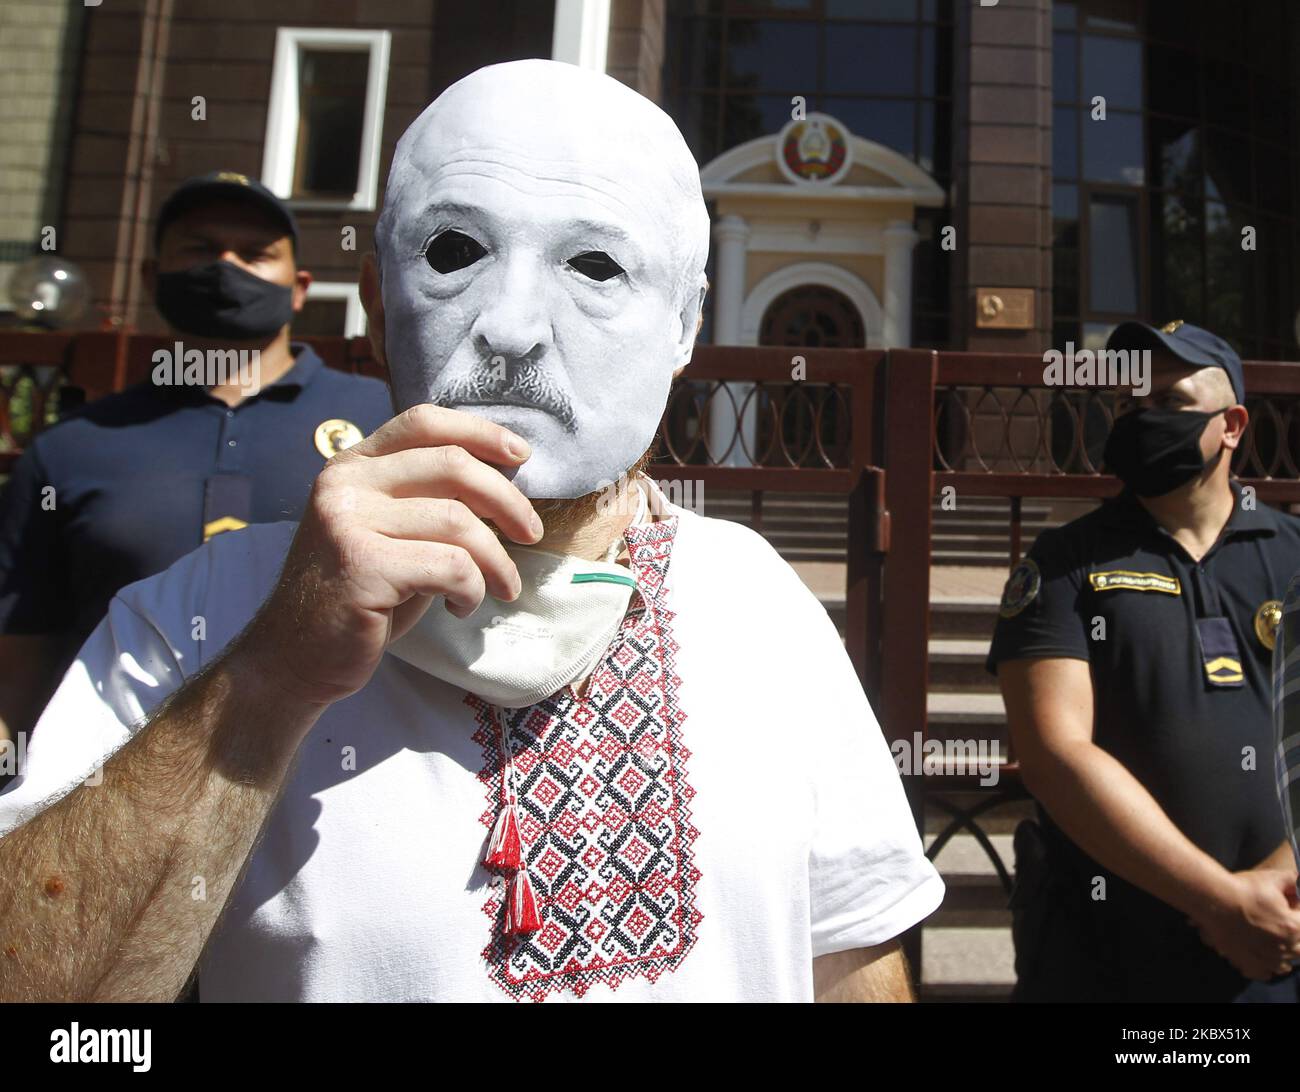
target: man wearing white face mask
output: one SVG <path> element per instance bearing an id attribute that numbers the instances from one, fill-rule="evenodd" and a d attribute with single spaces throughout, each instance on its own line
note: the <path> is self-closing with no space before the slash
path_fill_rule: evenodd
<path id="1" fill-rule="evenodd" d="M 896 938 L 938 906 L 944 887 L 923 853 L 891 756 L 829 618 L 794 573 L 757 534 L 674 507 L 642 472 L 673 375 L 688 363 L 703 299 L 708 227 L 695 164 L 667 115 L 610 77 L 552 62 L 523 61 L 486 67 L 447 89 L 399 142 L 363 290 L 377 354 L 389 364 L 397 416 L 326 466 L 301 524 L 256 528 L 208 546 L 119 596 L 45 712 L 25 776 L 0 805 L 0 998 L 172 999 L 198 965 L 204 1000 L 908 1000 L 911 992 Z M 631 485 L 621 504 L 604 504 L 625 472 Z M 191 897 L 193 876 L 206 877 L 206 900 Z M 79 783 L 103 759 L 102 785 Z"/>

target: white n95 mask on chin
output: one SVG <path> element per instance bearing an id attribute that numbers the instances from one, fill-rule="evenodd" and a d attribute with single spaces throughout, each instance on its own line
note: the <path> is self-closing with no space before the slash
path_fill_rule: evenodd
<path id="1" fill-rule="evenodd" d="M 460 620 L 439 603 L 433 604 L 409 631 L 390 645 L 388 651 L 406 663 L 503 708 L 515 709 L 533 705 L 590 674 L 619 631 L 636 584 L 630 570 L 609 560 L 595 561 L 502 543 L 519 570 L 522 589 L 516 600 L 507 603 L 487 595 L 474 614 Z M 638 488 L 640 506 L 634 524 L 645 518 L 645 496 Z M 621 536 L 605 555 L 612 559 L 622 542 Z"/>

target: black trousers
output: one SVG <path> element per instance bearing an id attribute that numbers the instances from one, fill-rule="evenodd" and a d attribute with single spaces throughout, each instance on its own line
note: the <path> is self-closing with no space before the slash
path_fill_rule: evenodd
<path id="1" fill-rule="evenodd" d="M 1039 825 L 1027 820 L 1015 831 L 1016 881 L 1010 902 L 1017 978 L 1011 1001 L 1025 1003 L 1087 1002 L 1098 1003 L 1136 1002 L 1141 1003 L 1300 1003 L 1300 974 L 1294 972 L 1267 982 L 1251 982 L 1204 944 L 1178 911 L 1110 876 L 1107 901 L 1094 901 L 1089 877 L 1050 863 L 1053 855 Z"/>

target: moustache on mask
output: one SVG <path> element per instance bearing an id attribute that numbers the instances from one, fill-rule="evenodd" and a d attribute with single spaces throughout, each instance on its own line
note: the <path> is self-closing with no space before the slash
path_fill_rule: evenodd
<path id="1" fill-rule="evenodd" d="M 542 367 L 532 361 L 516 361 L 502 368 L 499 357 L 475 372 L 458 378 L 433 392 L 428 400 L 433 404 L 450 408 L 472 405 L 515 405 L 542 410 L 558 419 L 571 434 L 577 431 L 576 413 L 568 396 Z"/>

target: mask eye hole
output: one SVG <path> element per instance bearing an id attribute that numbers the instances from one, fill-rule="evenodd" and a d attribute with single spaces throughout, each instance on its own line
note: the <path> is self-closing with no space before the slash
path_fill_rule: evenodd
<path id="1" fill-rule="evenodd" d="M 454 230 L 447 230 L 426 245 L 424 256 L 430 267 L 440 274 L 447 274 L 467 267 L 473 264 L 486 254 L 486 250 L 478 242 L 461 232 Z"/>
<path id="2" fill-rule="evenodd" d="M 623 273 L 623 269 L 606 253 L 593 251 L 584 253 L 569 259 L 567 264 L 578 272 L 591 279 L 600 282 L 609 280 Z"/>

